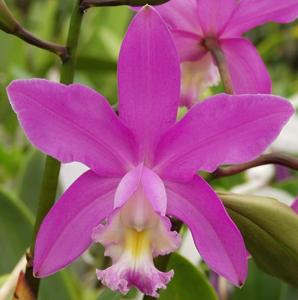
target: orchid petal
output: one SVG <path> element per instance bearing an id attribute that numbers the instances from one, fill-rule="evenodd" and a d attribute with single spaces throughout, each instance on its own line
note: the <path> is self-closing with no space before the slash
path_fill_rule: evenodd
<path id="1" fill-rule="evenodd" d="M 61 84 L 39 79 L 19 80 L 12 82 L 8 88 L 8 92 L 11 103 L 17 114 L 23 128 L 31 143 L 44 152 L 64 163 L 76 161 L 82 162 L 101 175 L 122 175 L 134 158 L 133 150 L 134 141 L 131 133 L 119 120 L 103 96 L 88 88 L 79 84 L 73 84 L 68 86 Z"/>
<path id="2" fill-rule="evenodd" d="M 215 36 L 219 35 L 222 30 L 229 20 L 237 6 L 236 1 L 234 0 L 207 0 L 209 1 L 201 0 L 197 0 L 198 5 L 197 6 L 197 11 L 200 24 L 205 36 Z"/>
<path id="3" fill-rule="evenodd" d="M 117 208 L 122 207 L 133 195 L 137 190 L 140 184 L 141 179 L 143 172 L 143 164 L 140 164 L 140 165 L 133 169 L 128 172 L 121 180 L 116 190 L 114 201 L 114 209 Z"/>
<path id="4" fill-rule="evenodd" d="M 168 25 L 169 25 L 171 29 L 177 29 L 202 35 L 202 33 L 197 15 L 197 0 L 171 0 L 165 4 L 155 7 L 156 9 L 165 20 Z"/>
<path id="5" fill-rule="evenodd" d="M 225 56 L 232 81 L 234 92 L 237 94 L 253 93 L 260 94 L 271 94 L 271 81 L 270 76 L 264 63 L 257 50 L 251 42 L 244 39 L 240 38 L 238 39 L 224 39 L 220 40 L 220 46 L 223 51 Z"/>
<path id="6" fill-rule="evenodd" d="M 225 37 L 238 36 L 245 32 L 246 32 L 253 28 L 264 24 L 268 22 L 288 23 L 297 19 L 298 15 L 298 4 L 297 0 L 289 0 L 285 1 L 277 0 L 240 0 L 238 6 L 228 24 L 225 30 L 224 35 Z"/>
<path id="7" fill-rule="evenodd" d="M 114 204 L 114 208 L 118 208 L 123 206 L 137 191 L 140 186 L 142 188 L 147 198 L 156 212 L 160 213 L 161 215 L 165 215 L 166 208 L 167 202 L 167 198 L 165 188 L 163 182 L 156 173 L 146 167 L 142 164 L 133 169 L 124 176 L 116 190 Z"/>
<path id="8" fill-rule="evenodd" d="M 199 169 L 211 172 L 215 170 L 220 164 L 242 163 L 253 159 L 263 152 L 278 135 L 282 128 L 293 113 L 294 110 L 290 103 L 279 97 L 268 95 L 232 95 L 220 94 L 194 106 L 186 115 L 183 119 L 170 129 L 162 138 L 156 152 L 156 164 L 153 170 L 163 178 L 168 178 L 182 180 L 187 179 Z"/>
<path id="9" fill-rule="evenodd" d="M 142 179 L 142 184 L 144 192 L 151 204 L 155 211 L 161 214 L 161 215 L 165 215 L 167 204 L 167 197 L 165 187 L 163 182 L 159 176 L 151 170 L 148 168 L 144 167 Z"/>
<path id="10" fill-rule="evenodd" d="M 178 108 L 180 91 L 180 77 L 179 60 L 174 43 L 165 23 L 162 20 L 158 13 L 151 6 L 146 6 L 140 10 L 132 22 L 122 45 L 119 61 L 118 73 L 119 91 L 119 109 L 120 117 L 127 126 L 134 132 L 138 139 L 142 161 L 144 157 L 148 160 L 157 140 L 166 129 L 175 122 Z"/>
<path id="11" fill-rule="evenodd" d="M 112 290 L 127 293 L 131 287 L 136 287 L 142 292 L 151 296 L 158 297 L 157 289 L 164 288 L 173 275 L 173 271 L 164 273 L 155 268 L 153 261 L 153 257 L 168 254 L 176 250 L 179 246 L 181 241 L 179 235 L 175 232 L 171 232 L 171 223 L 167 217 L 161 217 L 153 212 L 152 208 L 149 204 L 146 211 L 143 211 L 146 221 L 141 228 L 135 226 L 135 218 L 139 217 L 138 212 L 134 209 L 134 205 L 130 206 L 128 202 L 124 207 L 112 214 L 104 225 L 101 224 L 93 230 L 92 237 L 94 241 L 102 244 L 105 248 L 105 256 L 110 256 L 112 260 L 112 266 L 104 270 L 97 270 L 98 279 Z"/>
<path id="12" fill-rule="evenodd" d="M 242 285 L 247 275 L 247 260 L 246 251 L 243 239 L 240 232 L 227 213 L 222 203 L 218 197 L 201 177 L 195 176 L 190 182 L 182 183 L 166 182 L 168 198 L 168 205 L 167 214 L 174 216 L 183 221 L 191 230 L 198 251 L 205 261 L 214 271 L 223 276 L 234 284 L 238 286 Z"/>
<path id="13" fill-rule="evenodd" d="M 196 34 L 187 32 L 180 30 L 172 30 L 172 33 L 174 40 L 180 59 L 182 62 L 186 61 L 190 61 L 192 62 L 201 59 L 207 52 L 206 48 L 202 45 L 202 39 L 203 38 Z"/>
<path id="14" fill-rule="evenodd" d="M 63 268 L 74 260 L 79 256 L 89 247 L 92 242 L 91 237 L 93 228 L 112 212 L 113 208 L 113 199 L 116 188 L 120 179 L 110 178 L 101 178 L 91 171 L 87 171 L 64 193 L 45 218 L 40 228 L 36 242 L 34 260 L 34 273 L 39 277 L 47 276 Z"/>

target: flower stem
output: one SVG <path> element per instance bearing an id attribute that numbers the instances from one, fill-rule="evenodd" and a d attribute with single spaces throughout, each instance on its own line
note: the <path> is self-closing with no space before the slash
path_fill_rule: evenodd
<path id="1" fill-rule="evenodd" d="M 210 51 L 216 63 L 219 70 L 220 76 L 226 93 L 230 94 L 234 94 L 233 86 L 230 74 L 225 56 L 220 47 L 217 40 L 214 38 L 206 38 L 204 42 L 205 47 Z"/>
<path id="2" fill-rule="evenodd" d="M 298 170 L 298 158 L 290 156 L 285 154 L 277 153 L 273 153 L 271 154 L 265 154 L 260 156 L 254 160 L 246 163 L 231 166 L 227 167 L 220 167 L 214 172 L 207 177 L 207 181 L 211 181 L 211 180 L 230 176 L 235 175 L 254 167 L 270 164 L 275 164 L 287 167 L 294 170 Z"/>
<path id="3" fill-rule="evenodd" d="M 159 5 L 167 2 L 170 0 L 83 0 L 80 7 L 82 11 L 92 7 L 114 6 L 126 5 L 131 6 L 135 6 L 152 5 Z"/>
<path id="4" fill-rule="evenodd" d="M 59 56 L 63 62 L 66 60 L 68 56 L 67 48 L 61 45 L 54 43 L 42 40 L 34 35 L 29 31 L 24 28 L 15 18 L 3 0 L 0 0 L 0 29 L 5 32 L 16 36 L 28 43 L 42 49 L 47 50 Z"/>
<path id="5" fill-rule="evenodd" d="M 42 221 L 54 203 L 57 189 L 60 167 L 60 162 L 49 156 L 47 156 L 45 165 L 39 201 L 33 235 L 32 245 L 27 255 L 27 262 L 25 274 L 20 273 L 19 281 L 15 292 L 14 299 L 25 300 L 34 300 L 38 298 L 38 295 L 40 279 L 34 277 L 33 272 L 33 259 L 36 236 Z M 76 57 L 81 26 L 83 17 L 83 13 L 80 9 L 81 0 L 78 0 L 76 4 L 71 17 L 67 42 L 66 48 L 67 48 L 69 55 L 63 62 L 61 69 L 61 73 L 60 82 L 66 84 L 70 84 L 73 82 L 74 78 L 76 63 Z"/>

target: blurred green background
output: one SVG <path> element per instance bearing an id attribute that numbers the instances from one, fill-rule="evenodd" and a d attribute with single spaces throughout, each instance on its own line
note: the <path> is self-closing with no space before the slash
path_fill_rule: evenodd
<path id="1" fill-rule="evenodd" d="M 30 243 L 44 159 L 43 155 L 34 150 L 25 138 L 9 105 L 5 89 L 13 79 L 38 77 L 59 80 L 60 60 L 52 54 L 26 44 L 17 38 L 0 31 L 0 289 Z M 102 93 L 113 105 L 117 100 L 116 67 L 117 57 L 124 34 L 132 16 L 132 11 L 125 7 L 92 9 L 87 12 L 83 23 L 75 81 L 89 85 Z M 289 98 L 298 97 L 298 22 L 287 25 L 268 24 L 251 32 L 247 35 L 257 46 L 272 76 L 274 93 Z M 98 299 L 121 299 L 121 295 L 105 290 L 99 292 L 100 288 L 95 276 L 94 263 L 98 269 L 105 262 L 102 258 L 102 250 L 98 245 L 72 266 L 66 270 L 43 281 L 40 300 Z M 22 25 L 41 38 L 64 44 L 66 37 L 70 15 L 74 0 L 6 0 L 7 4 Z M 245 300 L 298 300 L 298 291 L 262 272 L 251 262 L 249 279 L 243 289 L 233 291 L 226 284 L 222 284 L 222 299 Z M 182 270 L 194 273 L 194 279 L 186 282 L 182 275 L 177 275 L 176 281 L 170 286 L 167 292 L 163 293 L 161 299 L 198 299 L 207 300 L 216 298 L 207 279 L 208 272 L 204 272 L 204 267 L 199 271 L 178 255 L 172 263 L 177 265 L 177 274 Z M 271 184 L 286 191 L 293 196 L 298 195 L 297 173 L 293 172 L 286 181 L 276 183 L 273 179 Z M 240 175 L 218 181 L 214 184 L 218 188 L 228 189 L 247 180 L 244 175 Z M 189 285 L 189 289 L 194 289 L 193 293 L 180 294 L 172 288 L 175 284 L 181 290 Z M 137 293 L 133 291 L 125 298 L 135 298 Z M 202 290 L 196 290 L 194 286 L 202 286 Z M 221 87 L 212 90 L 220 91 Z M 198 294 L 206 296 L 200 298 Z"/>

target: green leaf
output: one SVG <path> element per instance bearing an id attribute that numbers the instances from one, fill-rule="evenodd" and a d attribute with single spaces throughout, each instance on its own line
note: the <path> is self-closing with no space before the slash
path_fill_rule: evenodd
<path id="1" fill-rule="evenodd" d="M 33 219 L 25 205 L 15 197 L 8 193 L 0 190 L 0 231 L 1 249 L 0 270 L 0 274 L 9 273 L 14 267 L 25 252 L 31 241 L 33 223 Z"/>
<path id="2" fill-rule="evenodd" d="M 112 300 L 129 299 L 135 299 L 135 298 L 137 295 L 138 291 L 136 289 L 132 289 L 125 295 L 120 294 L 122 293 L 116 292 L 115 292 L 107 288 L 105 288 L 100 294 L 97 299 L 98 300 Z"/>
<path id="3" fill-rule="evenodd" d="M 45 156 L 41 152 L 34 150 L 28 157 L 21 174 L 18 186 L 18 193 L 20 198 L 28 207 L 33 214 L 35 214 L 37 210 L 38 201 L 40 192 L 45 161 Z"/>
<path id="4" fill-rule="evenodd" d="M 295 197 L 297 196 L 298 192 L 297 176 L 296 178 L 292 178 L 288 180 L 277 182 L 272 185 L 272 186 L 282 190 L 284 190 L 288 192 Z"/>
<path id="5" fill-rule="evenodd" d="M 251 259 L 249 266 L 249 271 L 247 280 L 245 284 L 242 288 L 235 290 L 232 296 L 231 300 L 253 300 L 257 299 L 268 300 L 291 300 L 298 299 L 298 290 L 284 283 L 280 280 L 265 273 L 260 270 Z"/>
<path id="6" fill-rule="evenodd" d="M 97 299 L 98 300 L 120 300 L 121 298 L 121 294 L 117 292 L 115 292 L 109 289 L 104 289 L 100 294 Z"/>
<path id="7" fill-rule="evenodd" d="M 67 300 L 78 300 L 82 299 L 82 290 L 79 282 L 73 276 L 70 270 L 64 270 L 52 276 L 46 278 L 41 281 L 41 283 L 39 295 L 39 299 L 46 300 L 60 299 Z"/>
<path id="8" fill-rule="evenodd" d="M 269 274 L 280 278 L 298 287 L 298 216 L 287 206 L 272 198 L 242 195 L 226 193 L 219 193 L 220 198 L 222 199 L 230 215 L 239 228 L 244 238 L 248 250 L 251 254 L 259 267 Z"/>
<path id="9" fill-rule="evenodd" d="M 174 269 L 175 274 L 173 278 L 169 284 L 168 283 L 167 289 L 161 291 L 159 300 L 195 300 L 199 299 L 210 300 L 216 300 L 217 298 L 216 294 L 205 275 L 197 268 L 193 265 L 186 259 L 179 254 L 173 253 L 170 258 L 168 265 L 169 269 Z"/>
<path id="10" fill-rule="evenodd" d="M 10 273 L 31 243 L 33 223 L 33 216 L 23 202 L 6 192 L 0 190 L 0 233 L 1 247 L 0 274 Z M 42 280 L 41 282 L 40 295 L 40 299 L 47 300 L 57 299 L 70 300 L 81 300 L 80 291 L 78 282 L 73 278 L 69 270 L 65 270 L 55 275 Z"/>

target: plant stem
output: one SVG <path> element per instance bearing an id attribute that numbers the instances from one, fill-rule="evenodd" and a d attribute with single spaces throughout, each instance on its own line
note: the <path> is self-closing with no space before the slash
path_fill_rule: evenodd
<path id="1" fill-rule="evenodd" d="M 218 67 L 221 79 L 224 86 L 225 92 L 229 94 L 234 94 L 232 81 L 225 56 L 220 47 L 217 40 L 214 38 L 206 38 L 204 42 L 205 47 L 210 51 L 213 57 L 216 62 L 217 66 Z"/>
<path id="2" fill-rule="evenodd" d="M 33 276 L 33 259 L 36 236 L 43 219 L 54 204 L 57 190 L 60 167 L 60 162 L 49 156 L 47 156 L 45 166 L 37 214 L 34 228 L 32 244 L 28 254 L 27 255 L 27 262 L 25 274 L 26 275 L 20 274 L 19 283 L 15 292 L 14 299 L 27 300 L 34 300 L 38 298 L 38 295 L 40 279 Z M 66 49 L 67 47 L 69 55 L 63 63 L 61 69 L 61 75 L 60 82 L 66 84 L 70 84 L 73 82 L 74 78 L 76 63 L 76 57 L 80 32 L 83 16 L 80 6 L 81 1 L 78 1 L 74 9 L 71 17 L 67 42 Z M 27 293 L 22 293 L 22 290 L 27 290 Z M 21 294 L 27 294 L 23 298 Z"/>
<path id="3" fill-rule="evenodd" d="M 30 32 L 24 28 L 20 25 L 18 25 L 13 32 L 7 32 L 9 33 L 16 36 L 20 38 L 26 42 L 37 47 L 51 52 L 59 56 L 62 61 L 66 61 L 68 57 L 68 53 L 66 47 L 63 46 L 58 44 L 46 41 L 43 40 L 35 36 Z"/>
<path id="4" fill-rule="evenodd" d="M 170 0 L 83 0 L 80 7 L 82 11 L 92 7 L 114 6 L 128 5 L 129 6 L 135 6 L 152 5 L 159 5 L 167 2 Z"/>
<path id="5" fill-rule="evenodd" d="M 61 45 L 54 43 L 42 40 L 34 35 L 29 31 L 24 28 L 15 18 L 3 0 L 0 0 L 0 29 L 5 32 L 12 35 L 16 36 L 28 43 L 42 49 L 47 50 L 59 56 L 63 62 L 64 61 L 67 60 L 68 56 L 67 48 Z"/>
<path id="6" fill-rule="evenodd" d="M 273 154 L 268 154 L 262 155 L 256 159 L 252 161 L 246 163 L 235 165 L 228 167 L 221 167 L 211 174 L 210 175 L 207 179 L 209 181 L 220 178 L 234 175 L 238 174 L 244 171 L 254 167 L 270 164 L 276 164 L 284 166 L 294 170 L 298 170 L 298 158 L 290 156 L 285 154 L 277 153 L 271 153 Z"/>

